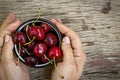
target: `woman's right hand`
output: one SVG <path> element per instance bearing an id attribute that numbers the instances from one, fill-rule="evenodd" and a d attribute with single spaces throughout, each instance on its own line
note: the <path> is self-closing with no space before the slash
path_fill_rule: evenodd
<path id="1" fill-rule="evenodd" d="M 57 71 L 55 70 L 54 69 L 51 75 L 51 80 L 79 80 L 80 77 L 82 73 L 84 65 L 86 59 L 86 55 L 83 49 L 82 44 L 80 40 L 80 38 L 78 34 L 73 31 L 73 30 L 66 26 L 62 24 L 61 20 L 59 19 L 52 19 L 51 22 L 55 24 L 62 33 L 63 34 L 66 36 L 63 38 L 63 42 L 61 48 L 62 46 L 63 56 L 63 61 L 57 64 L 57 69 L 58 69 L 60 74 L 63 76 L 61 79 L 60 75 L 59 77 Z"/>

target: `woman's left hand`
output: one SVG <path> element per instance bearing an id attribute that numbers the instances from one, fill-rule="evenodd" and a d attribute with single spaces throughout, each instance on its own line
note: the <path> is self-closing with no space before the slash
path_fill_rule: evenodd
<path id="1" fill-rule="evenodd" d="M 20 65 L 16 65 L 16 61 L 13 54 L 13 43 L 11 35 L 18 27 L 21 23 L 19 20 L 15 20 L 15 15 L 12 13 L 9 14 L 9 15 L 3 23 L 1 27 L 0 28 L 0 80 L 29 80 L 29 76 L 28 71 L 25 65 L 21 63 L 18 64 Z"/>

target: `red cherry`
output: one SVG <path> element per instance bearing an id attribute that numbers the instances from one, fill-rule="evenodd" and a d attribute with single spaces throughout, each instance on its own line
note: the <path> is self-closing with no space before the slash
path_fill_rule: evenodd
<path id="1" fill-rule="evenodd" d="M 25 49 L 23 48 L 21 48 L 20 55 L 22 56 L 26 56 L 27 54 Z"/>
<path id="2" fill-rule="evenodd" d="M 56 45 L 57 43 L 57 37 L 53 34 L 52 33 L 48 33 L 46 36 L 44 41 L 48 47 L 51 47 Z"/>
<path id="3" fill-rule="evenodd" d="M 40 57 L 44 56 L 45 52 L 46 54 L 47 48 L 47 47 L 45 43 L 39 42 L 41 43 L 36 44 L 33 49 L 34 54 L 38 57 Z"/>
<path id="4" fill-rule="evenodd" d="M 44 23 L 41 24 L 41 25 L 45 31 L 45 33 L 49 32 L 51 28 L 48 24 Z"/>
<path id="5" fill-rule="evenodd" d="M 37 58 L 32 56 L 28 56 L 30 57 L 25 57 L 25 63 L 31 66 L 38 64 L 37 63 Z"/>
<path id="6" fill-rule="evenodd" d="M 40 61 L 44 63 L 48 62 L 48 61 L 43 55 L 41 58 L 40 56 Z"/>
<path id="7" fill-rule="evenodd" d="M 58 47 L 55 46 L 51 48 L 50 49 L 48 52 L 48 57 L 49 59 L 53 59 L 53 58 L 57 59 L 61 58 L 62 54 L 61 49 Z"/>
<path id="8" fill-rule="evenodd" d="M 27 47 L 28 49 L 28 50 L 32 51 L 34 46 L 36 42 L 34 41 L 32 42 L 30 44 L 29 43 Z"/>
<path id="9" fill-rule="evenodd" d="M 28 34 L 31 39 L 33 39 L 33 37 L 36 37 L 36 40 L 40 40 L 39 41 L 43 40 L 45 36 L 45 32 L 44 29 L 38 26 L 33 26 L 35 27 L 31 27 L 28 31 Z"/>
<path id="10" fill-rule="evenodd" d="M 27 41 L 26 35 L 25 34 L 21 32 L 17 32 L 14 37 L 14 42 L 15 44 L 19 44 L 19 43 L 24 46 L 24 45 Z"/>

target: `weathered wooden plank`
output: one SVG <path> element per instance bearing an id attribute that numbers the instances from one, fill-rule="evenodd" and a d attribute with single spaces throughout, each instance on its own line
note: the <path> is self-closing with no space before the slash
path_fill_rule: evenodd
<path id="1" fill-rule="evenodd" d="M 50 19 L 53 18 L 60 18 L 64 21 L 62 22 L 67 25 L 79 34 L 80 34 L 83 45 L 88 57 L 86 63 L 84 70 L 83 76 L 82 76 L 81 80 L 120 80 L 120 63 L 119 65 L 120 59 L 120 0 L 36 0 L 32 1 L 28 0 L 0 0 L 0 25 L 4 19 L 8 14 L 11 11 L 13 11 L 19 19 L 23 21 L 23 22 L 29 19 L 33 18 L 37 16 L 37 10 L 40 6 L 42 12 L 41 15 L 42 18 Z M 37 69 L 29 68 L 31 79 L 32 80 L 49 80 L 52 67 L 53 66 L 46 66 L 48 67 Z"/>

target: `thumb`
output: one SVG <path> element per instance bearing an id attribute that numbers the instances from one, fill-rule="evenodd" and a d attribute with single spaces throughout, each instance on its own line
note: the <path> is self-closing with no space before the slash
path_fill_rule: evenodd
<path id="1" fill-rule="evenodd" d="M 13 48 L 13 44 L 11 36 L 7 35 L 6 34 L 4 41 L 5 42 L 3 46 L 2 53 L 2 60 L 8 60 L 13 59 L 13 51 L 12 53 Z"/>
<path id="2" fill-rule="evenodd" d="M 72 48 L 70 42 L 70 38 L 67 36 L 63 38 L 62 48 L 63 54 L 63 62 L 67 63 L 74 62 L 74 60 Z"/>

